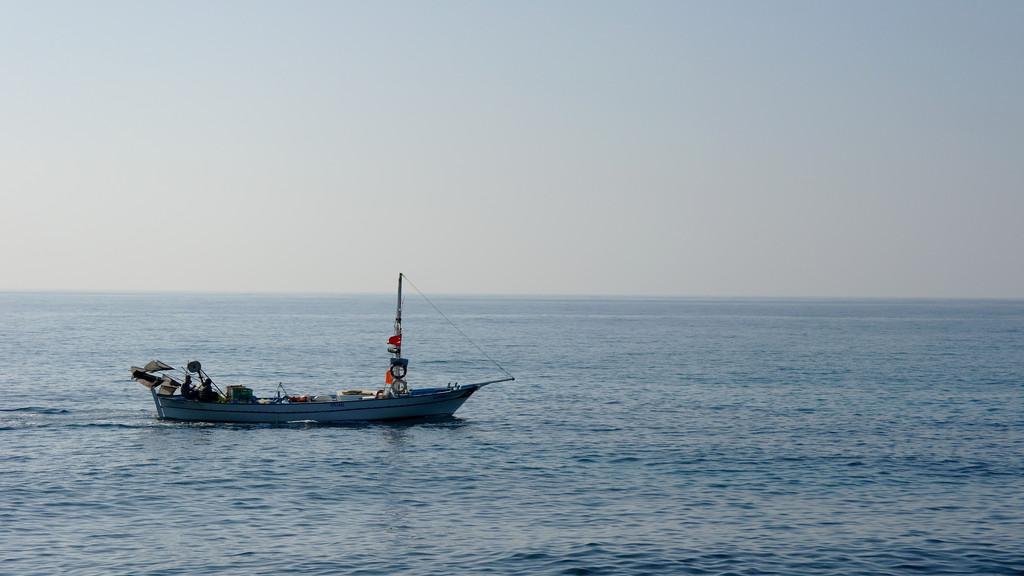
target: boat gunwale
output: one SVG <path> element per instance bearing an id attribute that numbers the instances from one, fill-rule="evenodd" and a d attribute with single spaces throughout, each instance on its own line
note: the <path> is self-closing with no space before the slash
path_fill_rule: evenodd
<path id="1" fill-rule="evenodd" d="M 256 414 L 258 413 L 297 415 L 344 412 L 425 406 L 469 397 L 484 384 L 474 384 L 435 394 L 419 396 L 416 400 L 422 399 L 428 401 L 411 401 L 414 397 L 350 401 L 277 404 L 224 404 L 213 402 L 201 402 L 188 400 L 178 397 L 157 396 L 162 407 L 203 412 L 218 413 Z M 302 410 L 314 404 L 322 404 L 334 407 L 328 409 Z M 343 406 L 363 402 L 372 403 L 376 405 L 352 407 Z M 245 407 L 250 409 L 231 409 L 231 407 Z M 385 405 L 378 404 L 379 402 L 389 402 Z M 278 409 L 285 407 L 292 409 Z"/>

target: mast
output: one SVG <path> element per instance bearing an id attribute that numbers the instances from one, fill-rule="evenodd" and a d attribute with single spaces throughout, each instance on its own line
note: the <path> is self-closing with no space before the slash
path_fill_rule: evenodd
<path id="1" fill-rule="evenodd" d="M 402 332 L 401 327 L 402 299 L 402 286 L 403 274 L 400 272 L 398 279 L 398 287 L 396 311 L 396 315 L 394 327 L 394 334 L 400 338 L 398 338 L 397 349 L 394 353 L 396 358 L 401 356 L 401 336 Z"/>
<path id="2" fill-rule="evenodd" d="M 386 376 L 387 392 L 389 397 L 406 393 L 408 390 L 405 378 L 409 361 L 401 356 L 402 332 L 401 322 L 402 304 L 402 286 L 403 274 L 399 273 L 398 290 L 394 328 L 394 335 L 388 339 L 388 350 L 393 356 L 390 360 L 389 370 Z"/>

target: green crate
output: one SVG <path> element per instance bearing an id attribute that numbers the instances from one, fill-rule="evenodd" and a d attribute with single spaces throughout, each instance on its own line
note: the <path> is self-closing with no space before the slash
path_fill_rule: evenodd
<path id="1" fill-rule="evenodd" d="M 229 386 L 226 391 L 227 395 L 229 401 L 242 402 L 251 402 L 254 398 L 252 389 L 242 386 Z"/>

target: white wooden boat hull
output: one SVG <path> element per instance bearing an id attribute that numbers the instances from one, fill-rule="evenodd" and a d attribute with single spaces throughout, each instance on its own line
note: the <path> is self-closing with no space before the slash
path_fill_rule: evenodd
<path id="1" fill-rule="evenodd" d="M 175 368 L 158 360 L 152 360 L 142 367 L 131 366 L 132 377 L 150 390 L 160 418 L 183 421 L 249 423 L 279 423 L 308 421 L 326 423 L 394 420 L 446 416 L 450 416 L 477 390 L 485 385 L 514 380 L 511 374 L 495 362 L 493 363 L 509 377 L 460 386 L 411 390 L 401 385 L 404 394 L 396 397 L 377 399 L 375 395 L 349 397 L 345 395 L 322 397 L 328 401 L 298 402 L 308 397 L 292 397 L 271 402 L 266 399 L 251 399 L 252 390 L 243 386 L 229 387 L 226 394 L 217 391 L 221 398 L 245 398 L 247 401 L 203 402 L 173 395 L 179 390 L 191 398 L 213 398 L 212 380 L 203 370 L 200 361 L 189 361 L 184 372 L 185 380 L 180 383 L 163 373 Z M 404 384 L 409 360 L 401 356 L 402 330 L 402 282 L 405 274 L 399 273 L 394 334 L 387 340 L 390 357 L 387 382 Z M 197 374 L 199 390 L 191 385 L 191 374 Z M 389 396 L 395 391 L 393 384 L 385 387 Z"/>
<path id="2" fill-rule="evenodd" d="M 247 403 L 212 403 L 187 400 L 179 396 L 162 396 L 152 392 L 159 418 L 186 421 L 248 423 L 279 423 L 309 421 L 324 423 L 396 420 L 418 418 L 450 416 L 477 390 L 490 382 L 467 385 L 448 391 L 386 399 L 372 399 L 347 401 L 269 404 Z"/>

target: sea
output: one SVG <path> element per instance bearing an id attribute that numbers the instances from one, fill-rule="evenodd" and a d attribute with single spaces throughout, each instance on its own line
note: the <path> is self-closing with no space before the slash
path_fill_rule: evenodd
<path id="1" fill-rule="evenodd" d="M 247 425 L 159 421 L 148 391 L 129 379 L 129 368 L 156 358 L 177 367 L 197 359 L 218 385 L 245 384 L 259 395 L 328 393 L 383 385 L 394 312 L 393 296 L 291 295 L 2 293 L 0 297 L 0 575 L 558 574 L 781 574 L 1024 574 L 1024 301 L 505 297 L 407 296 L 403 325 L 410 384 L 415 388 L 489 380 L 510 372 L 517 380 L 484 387 L 451 418 L 400 423 Z"/>

